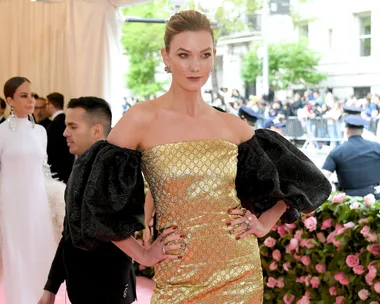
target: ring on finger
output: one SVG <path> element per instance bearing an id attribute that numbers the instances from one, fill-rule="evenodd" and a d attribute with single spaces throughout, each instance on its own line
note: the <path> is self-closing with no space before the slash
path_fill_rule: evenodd
<path id="1" fill-rule="evenodd" d="M 247 210 L 246 208 L 241 208 L 242 213 L 243 211 L 243 216 L 246 214 Z"/>
<path id="2" fill-rule="evenodd" d="M 247 226 L 247 231 L 251 230 L 251 225 L 248 221 Z"/>

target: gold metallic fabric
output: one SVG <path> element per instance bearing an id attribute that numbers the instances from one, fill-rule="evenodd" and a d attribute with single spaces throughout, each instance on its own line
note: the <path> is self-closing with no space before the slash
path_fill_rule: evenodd
<path id="1" fill-rule="evenodd" d="M 185 251 L 169 252 L 183 255 L 183 259 L 172 261 L 163 261 L 156 266 L 154 280 L 156 284 L 151 302 L 155 304 L 261 304 L 263 295 L 262 274 L 257 238 L 253 235 L 238 241 L 229 232 L 230 228 L 225 224 L 235 218 L 227 213 L 232 208 L 241 207 L 235 188 L 238 148 L 236 144 L 224 140 L 212 139 L 163 144 L 144 151 L 142 155 L 142 163 L 143 171 L 151 190 L 155 203 L 157 214 L 157 229 L 160 231 L 173 225 L 178 226 L 178 232 L 186 235 L 185 241 L 186 247 Z"/>

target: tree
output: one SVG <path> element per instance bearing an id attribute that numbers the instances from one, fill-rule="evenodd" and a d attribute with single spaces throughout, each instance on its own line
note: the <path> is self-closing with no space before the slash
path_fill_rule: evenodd
<path id="1" fill-rule="evenodd" d="M 121 40 L 123 46 L 129 59 L 129 69 L 126 78 L 126 83 L 128 88 L 141 98 L 146 98 L 155 94 L 162 89 L 164 83 L 156 81 L 156 70 L 161 61 L 160 49 L 163 47 L 163 39 L 165 28 L 165 24 L 126 23 L 123 27 L 122 39 Z M 165 0 L 158 0 L 144 4 L 128 7 L 123 10 L 124 14 L 130 16 L 138 16 L 142 18 L 167 18 L 168 13 L 161 8 L 165 6 Z"/>
<path id="2" fill-rule="evenodd" d="M 322 72 L 317 69 L 321 56 L 313 50 L 309 48 L 306 40 L 294 43 L 287 43 L 271 44 L 268 46 L 269 58 L 269 81 L 274 89 L 288 89 L 290 85 L 303 85 L 305 86 L 318 84 L 323 80 L 327 78 L 327 74 Z M 258 44 L 254 49 L 247 53 L 243 60 L 243 68 L 240 75 L 247 85 L 253 84 L 258 76 L 262 75 L 262 59 L 259 59 L 257 55 L 257 51 L 260 46 Z"/>

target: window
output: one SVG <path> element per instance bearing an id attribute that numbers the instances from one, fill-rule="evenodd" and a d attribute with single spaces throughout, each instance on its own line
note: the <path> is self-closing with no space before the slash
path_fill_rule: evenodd
<path id="1" fill-rule="evenodd" d="M 361 98 L 365 98 L 366 97 L 369 92 L 370 94 L 371 88 L 369 87 L 355 87 L 353 88 L 354 90 L 354 96 L 359 99 Z"/>
<path id="2" fill-rule="evenodd" d="M 360 56 L 371 56 L 371 15 L 359 15 L 358 17 L 359 29 L 359 38 Z"/>
<path id="3" fill-rule="evenodd" d="M 303 24 L 299 25 L 299 39 L 306 38 L 308 38 L 309 34 L 309 28 L 307 23 L 305 24 Z"/>

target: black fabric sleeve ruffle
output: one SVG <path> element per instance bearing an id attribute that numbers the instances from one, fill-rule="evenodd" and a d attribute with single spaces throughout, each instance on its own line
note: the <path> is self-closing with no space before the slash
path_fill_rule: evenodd
<path id="1" fill-rule="evenodd" d="M 65 197 L 67 208 L 66 212 L 68 221 L 69 234 L 74 246 L 87 250 L 95 249 L 101 242 L 116 241 L 121 240 L 144 228 L 144 184 L 141 169 L 141 152 L 122 148 L 112 145 L 105 141 L 98 141 L 75 162 L 66 190 Z"/>
<path id="2" fill-rule="evenodd" d="M 241 201 L 243 206 L 259 215 L 271 208 L 280 200 L 284 200 L 289 207 L 282 218 L 285 222 L 293 222 L 299 218 L 299 212 L 310 213 L 327 200 L 331 192 L 331 186 L 329 182 L 322 173 L 307 156 L 303 154 L 300 150 L 287 140 L 275 132 L 265 129 L 259 129 L 251 139 L 243 143 L 239 146 L 238 162 L 238 168 L 236 182 L 236 187 L 238 196 Z"/>

